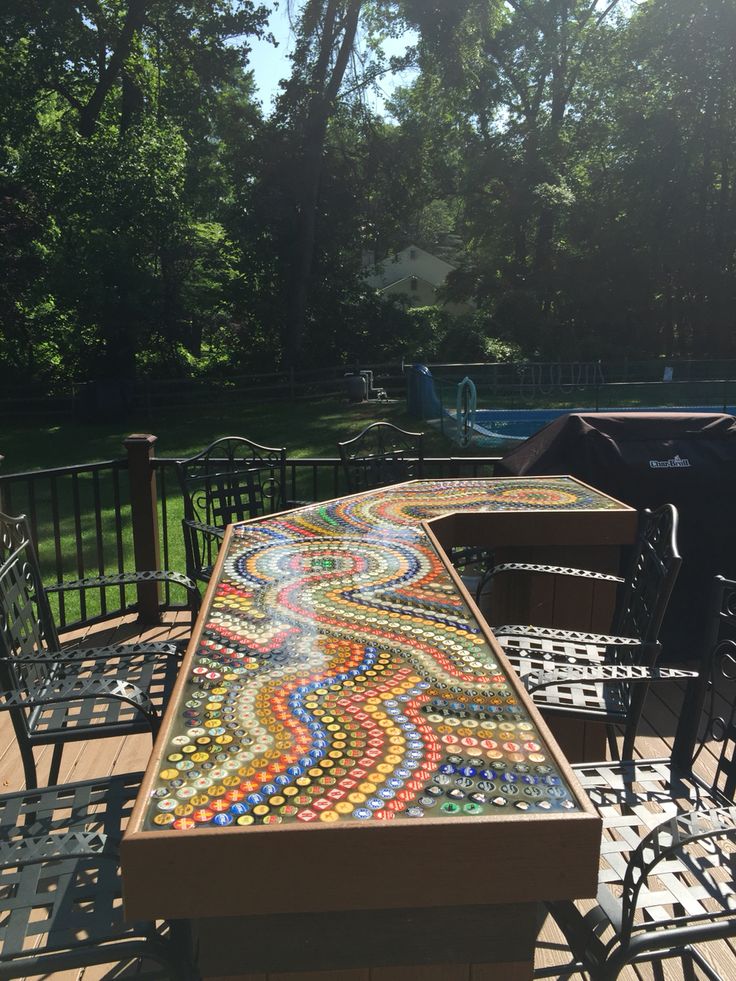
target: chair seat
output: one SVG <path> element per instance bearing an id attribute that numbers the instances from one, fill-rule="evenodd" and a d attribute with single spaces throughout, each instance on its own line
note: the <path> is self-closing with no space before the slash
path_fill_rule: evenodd
<path id="1" fill-rule="evenodd" d="M 539 636 L 509 633 L 503 627 L 494 631 L 494 636 L 509 658 L 526 658 L 563 664 L 605 664 L 606 644 L 590 640 L 562 639 L 550 639 Z M 626 643 L 621 638 L 618 643 Z"/>
<path id="2" fill-rule="evenodd" d="M 45 743 L 56 735 L 63 734 L 65 741 L 80 740 L 103 735 L 102 730 L 109 729 L 112 736 L 121 726 L 128 733 L 135 731 L 150 731 L 150 721 L 132 704 L 117 698 L 106 698 L 103 689 L 95 698 L 78 698 L 41 705 L 29 711 L 28 725 L 31 742 Z M 63 694 L 69 680 L 80 682 L 106 680 L 114 683 L 119 678 L 145 693 L 157 709 L 162 709 L 175 683 L 179 664 L 179 659 L 168 652 L 173 645 L 163 645 L 158 657 L 151 652 L 136 654 L 134 647 L 121 646 L 116 649 L 118 653 L 103 661 L 92 659 L 63 662 L 64 674 L 54 682 L 45 684 L 43 688 L 44 697 Z M 95 650 L 84 652 L 93 656 Z"/>
<path id="3" fill-rule="evenodd" d="M 61 969 L 61 958 L 68 958 L 67 966 L 104 963 L 146 954 L 168 967 L 167 976 L 181 976 L 176 963 L 181 959 L 151 923 L 125 922 L 122 905 L 118 846 L 138 793 L 142 773 L 111 777 L 0 796 L 0 977 L 16 977 Z"/>
<path id="4" fill-rule="evenodd" d="M 617 681 L 591 682 L 577 679 L 569 682 L 564 681 L 535 689 L 533 695 L 535 703 L 539 708 L 562 713 L 568 712 L 575 713 L 584 712 L 607 722 L 626 721 L 629 704 L 628 685 Z M 605 646 L 593 644 L 574 644 L 570 642 L 545 641 L 513 636 L 499 636 L 497 639 L 517 675 L 523 680 L 546 666 L 572 664 L 596 666 L 605 664 Z"/>
<path id="5" fill-rule="evenodd" d="M 643 880 L 635 875 L 634 882 L 643 881 L 638 894 L 634 931 L 652 931 L 665 922 L 671 932 L 674 920 L 680 917 L 709 919 L 720 911 L 736 909 L 736 896 L 732 871 L 734 846 L 733 838 L 712 836 L 705 847 L 696 840 L 664 856 L 649 876 L 645 864 L 693 832 L 697 835 L 722 823 L 732 829 L 736 815 L 736 808 L 724 808 L 729 802 L 713 793 L 695 778 L 682 779 L 673 773 L 669 760 L 644 760 L 573 765 L 573 770 L 603 821 L 599 882 L 598 907 L 586 915 L 572 902 L 555 903 L 555 918 L 562 917 L 572 926 L 600 916 L 602 909 L 608 925 L 621 930 L 625 878 L 632 873 L 632 862 L 641 869 Z M 649 847 L 637 854 L 641 841 L 651 834 Z M 595 932 L 602 934 L 600 923 Z"/>

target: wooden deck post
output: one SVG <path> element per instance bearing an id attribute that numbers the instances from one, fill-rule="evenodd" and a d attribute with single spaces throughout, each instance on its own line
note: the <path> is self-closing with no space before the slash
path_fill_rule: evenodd
<path id="1" fill-rule="evenodd" d="M 123 441 L 127 454 L 135 564 L 137 572 L 160 569 L 160 552 L 156 480 L 155 471 L 151 463 L 156 436 L 148 434 L 132 434 Z M 157 623 L 160 618 L 160 602 L 159 584 L 155 582 L 144 582 L 136 585 L 140 621 L 147 623 Z"/>

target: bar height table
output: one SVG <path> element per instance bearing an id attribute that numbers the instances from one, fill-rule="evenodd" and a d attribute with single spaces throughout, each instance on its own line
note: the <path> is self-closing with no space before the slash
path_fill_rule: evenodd
<path id="1" fill-rule="evenodd" d="M 346 981 L 423 981 L 444 964 L 442 979 L 513 980 L 531 978 L 540 900 L 595 895 L 601 823 L 442 550 L 452 544 L 509 544 L 536 536 L 541 543 L 621 545 L 634 540 L 636 512 L 570 477 L 414 481 L 236 525 L 229 528 L 121 849 L 126 916 L 192 919 L 204 977 L 278 981 L 288 978 Z"/>

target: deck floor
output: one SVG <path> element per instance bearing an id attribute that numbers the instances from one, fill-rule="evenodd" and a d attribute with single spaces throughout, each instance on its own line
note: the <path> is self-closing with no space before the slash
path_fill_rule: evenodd
<path id="1" fill-rule="evenodd" d="M 150 738 L 144 735 L 75 743 L 65 749 L 60 780 L 65 782 L 97 776 L 143 770 L 147 763 L 151 746 Z M 637 744 L 637 755 L 645 758 L 668 757 L 683 691 L 677 685 L 658 685 L 649 695 Z M 86 631 L 85 636 L 91 645 L 137 639 L 164 640 L 187 636 L 189 630 L 188 615 L 180 614 L 168 618 L 161 626 L 141 632 L 133 616 L 121 619 L 113 626 L 99 627 Z M 23 775 L 12 729 L 7 713 L 0 713 L 0 786 L 5 793 L 23 788 Z M 697 966 L 691 974 L 688 965 L 678 960 L 670 960 L 661 965 L 628 968 L 619 976 L 624 981 L 691 981 L 705 977 Z M 564 940 L 549 916 L 540 933 L 536 953 L 536 967 L 563 965 L 570 957 Z M 57 981 L 90 981 L 135 977 L 140 965 L 127 963 L 100 968 L 90 968 L 47 975 Z M 736 946 L 726 940 L 701 947 L 710 962 L 724 979 L 736 979 Z M 709 747 L 698 761 L 705 776 L 715 765 L 715 750 Z M 40 782 L 45 779 L 51 754 L 49 748 L 37 753 Z M 330 972 L 329 981 L 346 981 L 356 972 Z M 438 965 L 437 981 L 459 977 L 454 971 L 448 972 Z M 560 979 L 581 979 L 584 975 L 566 972 L 562 966 L 556 977 Z M 271 975 L 270 981 L 297 981 L 300 975 Z M 718 693 L 724 704 L 734 695 L 729 691 Z M 70 639 L 80 639 L 78 633 Z"/>

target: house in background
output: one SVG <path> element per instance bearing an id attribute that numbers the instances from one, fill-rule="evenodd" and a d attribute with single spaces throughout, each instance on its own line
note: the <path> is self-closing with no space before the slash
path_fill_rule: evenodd
<path id="1" fill-rule="evenodd" d="M 448 276 L 456 267 L 444 260 L 414 245 L 410 245 L 401 251 L 376 264 L 372 253 L 364 252 L 363 263 L 366 272 L 365 281 L 384 296 L 407 296 L 410 306 L 425 306 L 438 304 L 437 291 L 445 282 Z M 474 308 L 468 303 L 443 303 L 442 306 L 451 313 L 465 313 Z"/>

